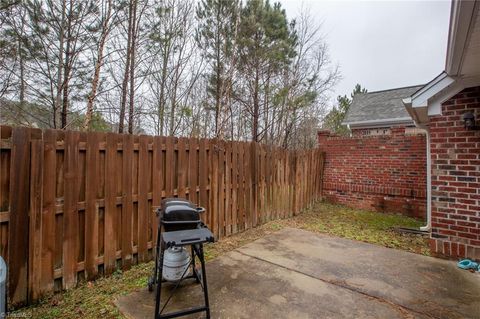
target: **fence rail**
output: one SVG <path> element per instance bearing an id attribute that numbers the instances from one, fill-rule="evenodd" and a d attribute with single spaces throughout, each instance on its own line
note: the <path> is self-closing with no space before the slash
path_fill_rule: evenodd
<path id="1" fill-rule="evenodd" d="M 0 255 L 6 258 L 9 268 L 9 299 L 14 305 L 35 301 L 43 294 L 75 286 L 78 281 L 112 273 L 118 267 L 127 269 L 133 264 L 150 260 L 157 232 L 154 211 L 164 197 L 184 197 L 206 208 L 204 220 L 218 239 L 272 220 L 292 216 L 321 196 L 324 155 L 318 150 L 290 151 L 254 143 L 224 141 L 213 139 L 206 139 L 121 135 L 112 133 L 90 133 L 0 126 Z"/>

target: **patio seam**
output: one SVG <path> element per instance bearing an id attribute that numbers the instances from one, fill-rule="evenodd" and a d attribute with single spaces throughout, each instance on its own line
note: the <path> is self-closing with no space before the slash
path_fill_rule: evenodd
<path id="1" fill-rule="evenodd" d="M 430 314 L 415 310 L 403 305 L 401 305 L 381 297 L 370 295 L 364 291 L 358 290 L 350 286 L 341 283 L 337 281 L 333 281 L 322 278 L 319 278 L 307 273 L 282 265 L 251 255 L 237 249 L 233 251 L 235 251 L 245 256 L 256 259 L 260 261 L 266 262 L 272 265 L 280 267 L 287 270 L 292 271 L 323 282 L 334 285 L 341 288 L 360 294 L 368 298 L 377 300 L 379 302 L 387 304 L 396 310 L 400 312 L 402 316 L 406 318 L 411 318 L 408 316 L 411 312 L 413 313 L 425 316 L 429 318 L 436 319 L 442 319 Z"/>

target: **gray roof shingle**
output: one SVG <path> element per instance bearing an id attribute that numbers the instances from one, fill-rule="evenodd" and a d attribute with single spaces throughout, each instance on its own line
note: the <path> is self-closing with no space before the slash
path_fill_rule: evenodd
<path id="1" fill-rule="evenodd" d="M 378 126 L 384 119 L 388 123 L 395 119 L 409 118 L 410 117 L 403 104 L 402 99 L 410 96 L 424 85 L 416 85 L 418 86 L 413 86 L 387 90 L 372 92 L 355 94 L 351 105 L 343 122 L 345 124 L 349 124 L 359 122 L 375 121 Z"/>

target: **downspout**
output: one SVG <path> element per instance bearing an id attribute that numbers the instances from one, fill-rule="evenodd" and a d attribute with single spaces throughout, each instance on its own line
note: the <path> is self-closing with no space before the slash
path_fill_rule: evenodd
<path id="1" fill-rule="evenodd" d="M 431 229 L 431 146 L 430 131 L 428 126 L 422 125 L 418 125 L 417 123 L 417 127 L 418 127 L 425 130 L 426 134 L 426 145 L 427 175 L 427 194 L 426 192 L 427 198 L 427 218 L 426 225 L 421 227 L 420 228 L 421 231 L 428 231 L 428 233 Z"/>
<path id="2" fill-rule="evenodd" d="M 431 218 L 431 206 L 432 202 L 431 189 L 432 189 L 431 182 L 431 176 L 432 172 L 431 165 L 431 140 L 430 131 L 428 126 L 424 124 L 420 124 L 418 118 L 415 113 L 412 109 L 412 101 L 410 97 L 402 100 L 407 111 L 413 119 L 416 126 L 417 127 L 424 130 L 426 133 L 426 160 L 427 168 L 426 166 L 427 173 L 426 180 L 426 194 L 427 208 L 426 225 L 419 228 L 421 231 L 430 232 L 432 227 Z"/>

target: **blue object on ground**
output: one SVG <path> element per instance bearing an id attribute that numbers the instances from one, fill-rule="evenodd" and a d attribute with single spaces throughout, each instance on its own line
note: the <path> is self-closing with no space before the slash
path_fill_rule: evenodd
<path id="1" fill-rule="evenodd" d="M 465 259 L 458 262 L 457 265 L 459 268 L 467 270 L 472 269 L 479 271 L 480 271 L 479 264 L 475 262 L 468 259 Z"/>

